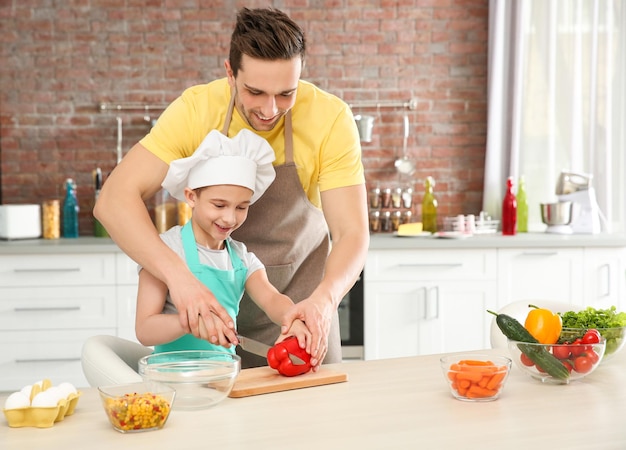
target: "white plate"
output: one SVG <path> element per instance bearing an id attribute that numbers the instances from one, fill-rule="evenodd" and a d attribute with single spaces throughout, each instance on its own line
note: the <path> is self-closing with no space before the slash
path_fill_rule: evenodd
<path id="1" fill-rule="evenodd" d="M 403 235 L 397 233 L 399 232 L 393 232 L 394 236 L 398 237 L 417 238 L 432 237 L 432 233 L 427 231 L 424 231 L 418 234 L 411 234 Z"/>
<path id="2" fill-rule="evenodd" d="M 442 231 L 434 234 L 434 236 L 438 238 L 455 239 L 464 239 L 472 236 L 472 234 L 462 232 L 450 231 Z"/>

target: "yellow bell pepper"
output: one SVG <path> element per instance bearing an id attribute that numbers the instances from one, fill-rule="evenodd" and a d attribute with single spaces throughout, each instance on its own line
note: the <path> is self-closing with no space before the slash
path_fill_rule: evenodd
<path id="1" fill-rule="evenodd" d="M 543 344 L 553 344 L 557 342 L 561 333 L 562 327 L 562 320 L 560 316 L 547 309 L 541 308 L 534 305 L 529 305 L 529 307 L 533 308 L 528 314 L 525 323 L 525 327 L 533 337 Z"/>

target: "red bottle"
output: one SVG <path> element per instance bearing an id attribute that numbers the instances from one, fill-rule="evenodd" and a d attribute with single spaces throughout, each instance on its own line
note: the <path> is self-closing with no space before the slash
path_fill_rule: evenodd
<path id="1" fill-rule="evenodd" d="M 502 213 L 502 235 L 515 235 L 517 230 L 517 203 L 515 195 L 513 191 L 513 178 L 509 177 L 507 180 L 507 191 L 503 200 Z"/>

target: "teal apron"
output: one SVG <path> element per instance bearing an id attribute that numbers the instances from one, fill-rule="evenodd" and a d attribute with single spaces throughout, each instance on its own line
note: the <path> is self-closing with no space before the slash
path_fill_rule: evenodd
<path id="1" fill-rule="evenodd" d="M 208 287 L 235 322 L 239 311 L 239 304 L 244 292 L 247 273 L 248 270 L 225 239 L 225 243 L 233 268 L 232 270 L 222 270 L 203 264 L 199 262 L 197 245 L 190 220 L 181 228 L 181 235 L 186 262 L 190 270 L 202 283 Z M 215 350 L 235 353 L 235 345 L 228 348 L 212 344 L 206 340 L 197 338 L 191 334 L 187 334 L 169 343 L 155 346 L 155 353 L 185 350 Z"/>

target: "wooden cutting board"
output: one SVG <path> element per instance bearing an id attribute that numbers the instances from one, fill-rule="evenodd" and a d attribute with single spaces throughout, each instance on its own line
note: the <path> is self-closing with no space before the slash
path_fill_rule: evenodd
<path id="1" fill-rule="evenodd" d="M 348 381 L 347 374 L 320 367 L 319 371 L 293 377 L 286 377 L 279 374 L 272 368 L 266 366 L 241 370 L 229 397 L 234 398 L 238 398 L 283 391 L 336 383 Z"/>

